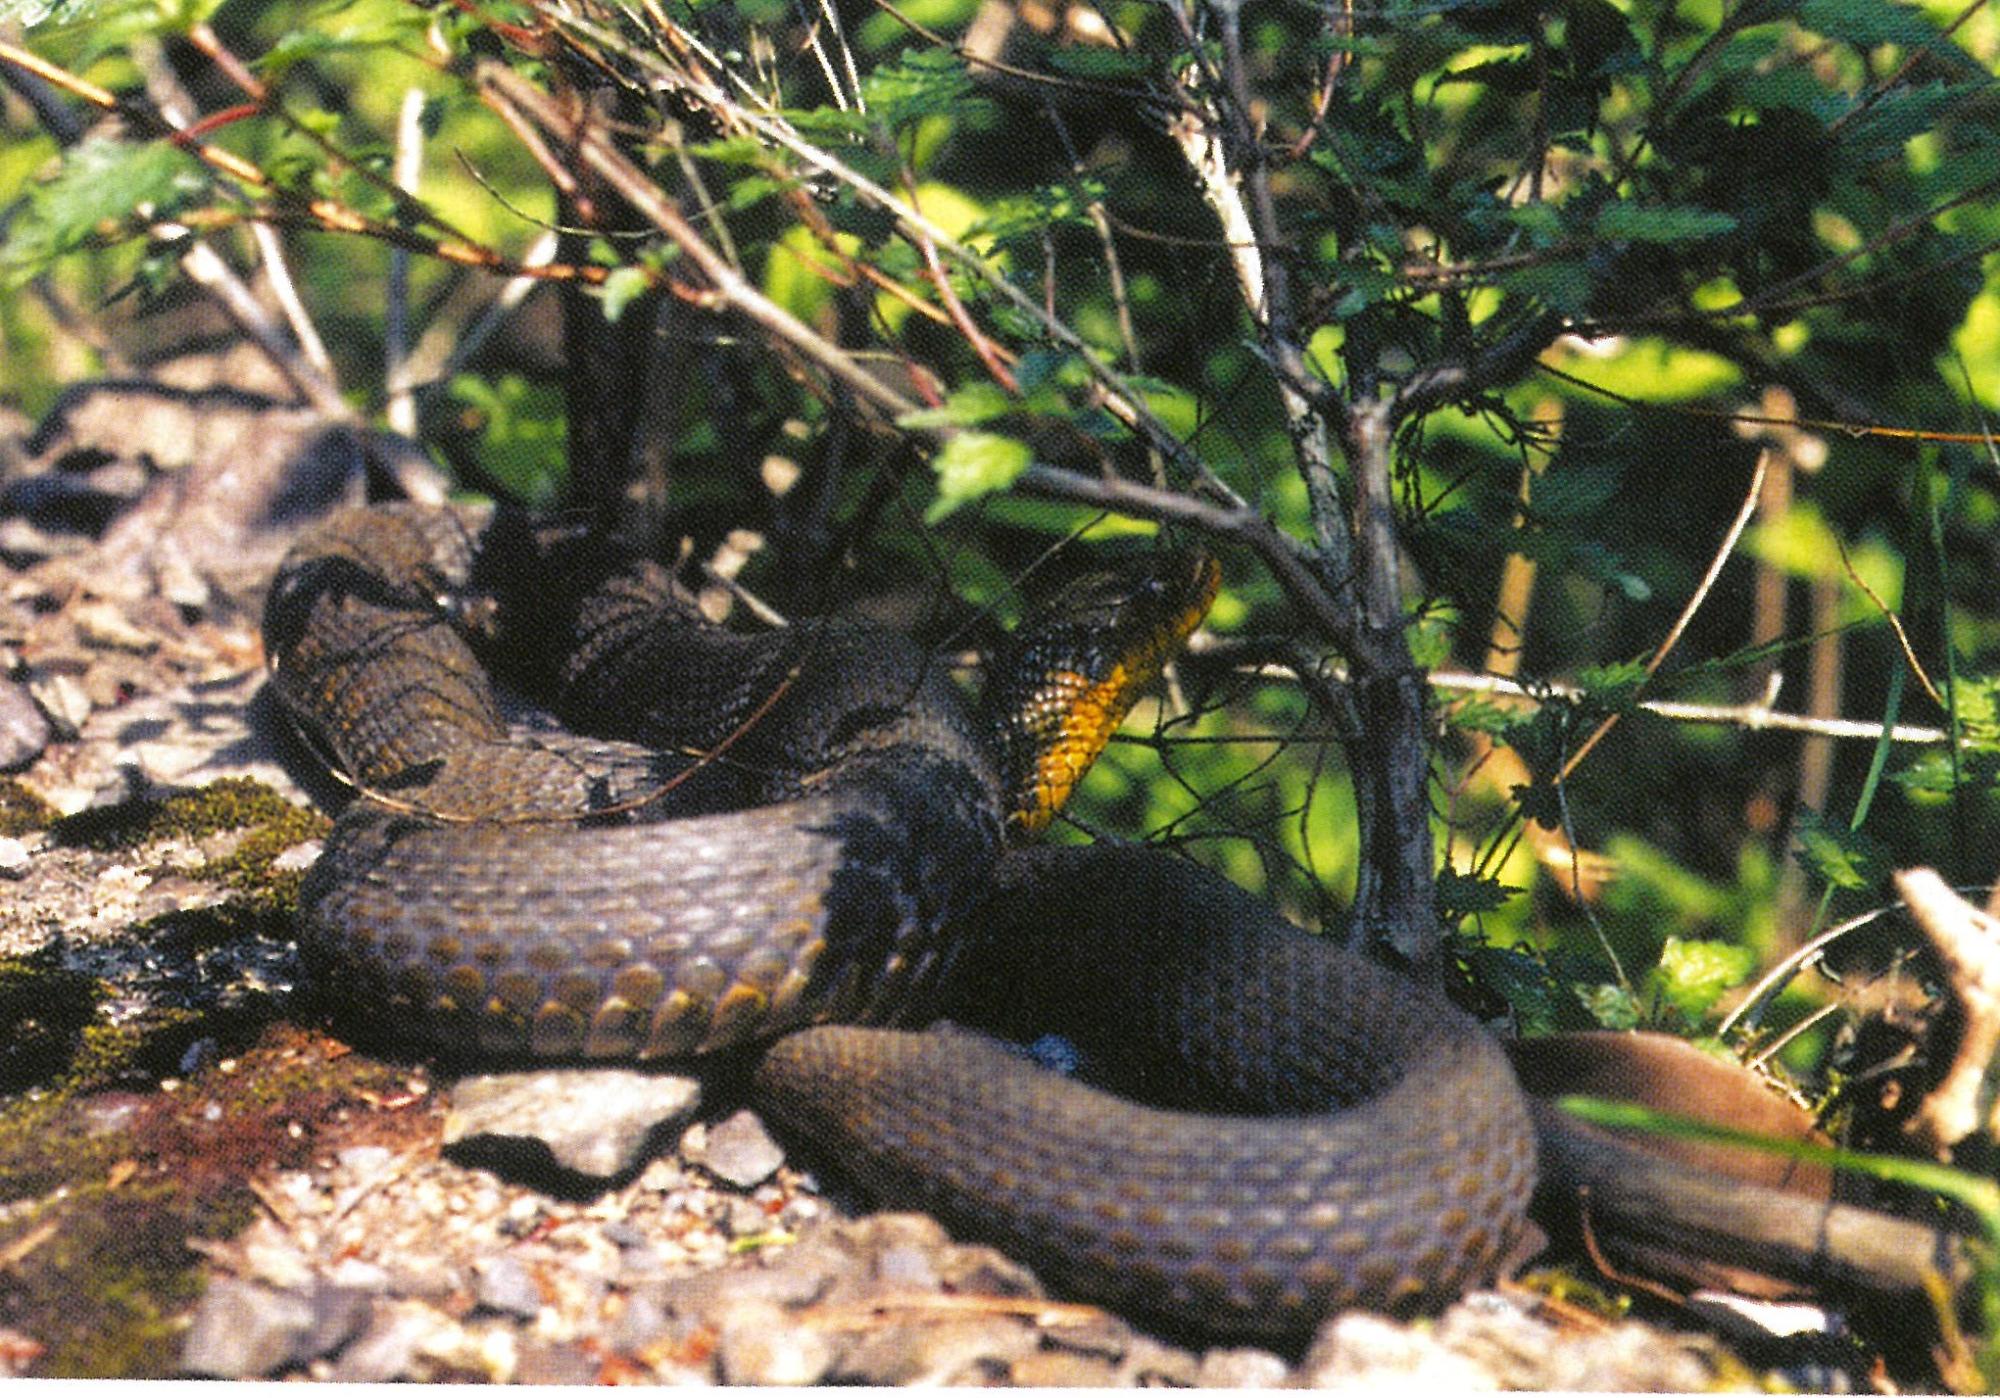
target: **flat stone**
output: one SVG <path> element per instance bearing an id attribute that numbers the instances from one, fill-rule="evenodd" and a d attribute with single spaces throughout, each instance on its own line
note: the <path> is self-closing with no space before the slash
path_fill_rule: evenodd
<path id="1" fill-rule="evenodd" d="M 479 1304 L 489 1310 L 531 1321 L 539 1314 L 543 1304 L 541 1288 L 527 1267 L 512 1257 L 500 1255 L 477 1260 L 472 1267 L 474 1294 Z"/>
<path id="2" fill-rule="evenodd" d="M 614 1069 L 563 1069 L 467 1077 L 453 1086 L 442 1141 L 448 1155 L 460 1164 L 481 1166 L 512 1178 L 546 1179 L 570 1187 L 616 1181 L 636 1173 L 650 1155 L 672 1138 L 700 1105 L 700 1085 L 691 1078 Z"/>
<path id="3" fill-rule="evenodd" d="M 252 1378 L 269 1374 L 295 1361 L 296 1351 L 315 1327 L 314 1307 L 308 1298 L 253 1283 L 225 1277 L 212 1280 L 204 1294 L 182 1347 L 181 1366 L 185 1373 L 220 1378 Z"/>
<path id="4" fill-rule="evenodd" d="M 10 680 L 0 680 L 0 771 L 15 771 L 32 763 L 54 738 L 53 730 L 47 718 L 24 687 Z"/>
<path id="5" fill-rule="evenodd" d="M 756 1113 L 744 1108 L 708 1128 L 704 1143 L 690 1157 L 723 1181 L 745 1189 L 753 1188 L 767 1179 L 784 1163 L 784 1151 L 771 1136 Z"/>

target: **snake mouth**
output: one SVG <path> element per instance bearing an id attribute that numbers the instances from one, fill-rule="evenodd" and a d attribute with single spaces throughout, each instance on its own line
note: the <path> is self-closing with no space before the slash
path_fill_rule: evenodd
<path id="1" fill-rule="evenodd" d="M 1051 823 L 1139 699 L 1207 613 L 1220 587 L 1220 564 L 1205 552 L 1186 550 L 1150 557 L 1143 564 L 1089 574 L 1061 589 L 1023 622 L 996 658 L 981 708 L 997 744 L 1008 831 L 1017 838 L 1034 837 Z"/>

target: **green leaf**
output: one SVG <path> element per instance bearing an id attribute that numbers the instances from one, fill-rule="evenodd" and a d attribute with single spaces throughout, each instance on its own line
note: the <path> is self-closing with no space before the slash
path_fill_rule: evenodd
<path id="1" fill-rule="evenodd" d="M 1635 1029 L 1642 1020 L 1639 1004 L 1631 991 L 1620 985 L 1606 982 L 1592 986 L 1576 985 L 1573 989 L 1578 999 L 1601 1027 L 1616 1030 Z"/>
<path id="2" fill-rule="evenodd" d="M 1016 409 L 1020 406 L 1006 391 L 990 381 L 978 380 L 951 393 L 940 407 L 920 410 L 902 415 L 897 425 L 910 430 L 935 430 L 944 428 L 977 426 Z"/>
<path id="3" fill-rule="evenodd" d="M 935 523 L 973 499 L 1008 487 L 1032 462 L 1032 449 L 1024 442 L 997 434 L 963 430 L 948 440 L 933 458 L 932 465 L 939 482 L 939 495 L 926 513 L 926 523 Z"/>
<path id="4" fill-rule="evenodd" d="M 1799 845 L 1795 853 L 1801 864 L 1833 887 L 1848 890 L 1865 890 L 1875 887 L 1883 877 L 1887 864 L 1876 844 L 1861 832 L 1828 821 L 1808 808 L 1800 808 L 1795 832 Z"/>
<path id="5" fill-rule="evenodd" d="M 1451 919 L 1473 914 L 1497 910 L 1522 889 L 1500 883 L 1497 878 L 1470 876 L 1449 868 L 1439 871 L 1436 882 L 1438 901 Z"/>
<path id="6" fill-rule="evenodd" d="M 1929 18 L 1912 6 L 1892 0 L 1803 0 L 1797 11 L 1798 24 L 1815 33 L 1865 49 L 1885 44 L 1924 50 L 1933 61 L 1962 73 L 1983 75 L 1974 60 L 1954 44 Z"/>
<path id="7" fill-rule="evenodd" d="M 1723 941 L 1667 937 L 1657 969 L 1663 991 L 1685 1012 L 1695 1017 L 1705 1013 L 1724 992 L 1747 979 L 1755 967 L 1755 955 L 1747 948 Z"/>
<path id="8" fill-rule="evenodd" d="M 601 288 L 603 313 L 607 323 L 616 323 L 631 301 L 649 289 L 652 281 L 642 268 L 627 265 L 613 269 Z"/>
<path id="9" fill-rule="evenodd" d="M 91 137 L 67 152 L 55 178 L 32 192 L 28 208 L 9 234 L 3 256 L 10 270 L 32 275 L 54 258 L 106 233 L 136 235 L 135 218 L 162 219 L 211 188 L 205 173 L 192 156 L 164 142 L 132 144 L 105 137 Z"/>
<path id="10" fill-rule="evenodd" d="M 1606 239 L 1658 243 L 1693 241 L 1729 233 L 1737 227 L 1737 220 L 1727 213 L 1691 206 L 1643 205 L 1627 201 L 1609 203 L 1599 210 L 1594 223 L 1595 236 Z"/>

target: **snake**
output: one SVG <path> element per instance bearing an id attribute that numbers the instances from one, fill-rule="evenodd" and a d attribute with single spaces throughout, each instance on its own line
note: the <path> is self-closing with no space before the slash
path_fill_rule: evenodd
<path id="1" fill-rule="evenodd" d="M 263 628 L 273 693 L 352 792 L 303 883 L 296 930 L 308 974 L 360 1022 L 412 1045 L 475 1060 L 674 1062 L 744 1055 L 753 1104 L 878 1199 L 920 1208 L 1023 1261 L 1056 1290 L 1170 1330 L 1220 1339 L 1295 1341 L 1341 1309 L 1432 1310 L 1493 1276 L 1519 1248 L 1537 1172 L 1531 1114 L 1497 1041 L 1442 994 L 1288 921 L 1271 904 L 1192 862 L 1144 845 L 1034 843 L 1104 742 L 1205 611 L 1219 581 L 1214 560 L 1175 551 L 1059 589 L 993 654 L 978 702 L 908 633 L 837 615 L 749 632 L 712 623 L 672 569 L 598 536 L 517 517 L 402 504 L 353 507 L 308 529 L 277 570 Z M 1059 1042 L 1082 1069 L 1065 1072 L 1020 1044 Z"/>

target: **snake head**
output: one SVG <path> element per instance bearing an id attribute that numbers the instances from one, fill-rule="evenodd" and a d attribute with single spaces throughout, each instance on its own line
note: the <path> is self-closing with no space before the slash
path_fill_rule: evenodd
<path id="1" fill-rule="evenodd" d="M 1206 614 L 1219 588 L 1220 568 L 1213 556 L 1191 549 L 1148 555 L 1142 562 L 1080 576 L 1035 606 L 993 660 L 982 705 L 989 732 L 995 734 L 1010 832 L 1019 837 L 1035 836 L 1051 822 L 1139 698 Z"/>

